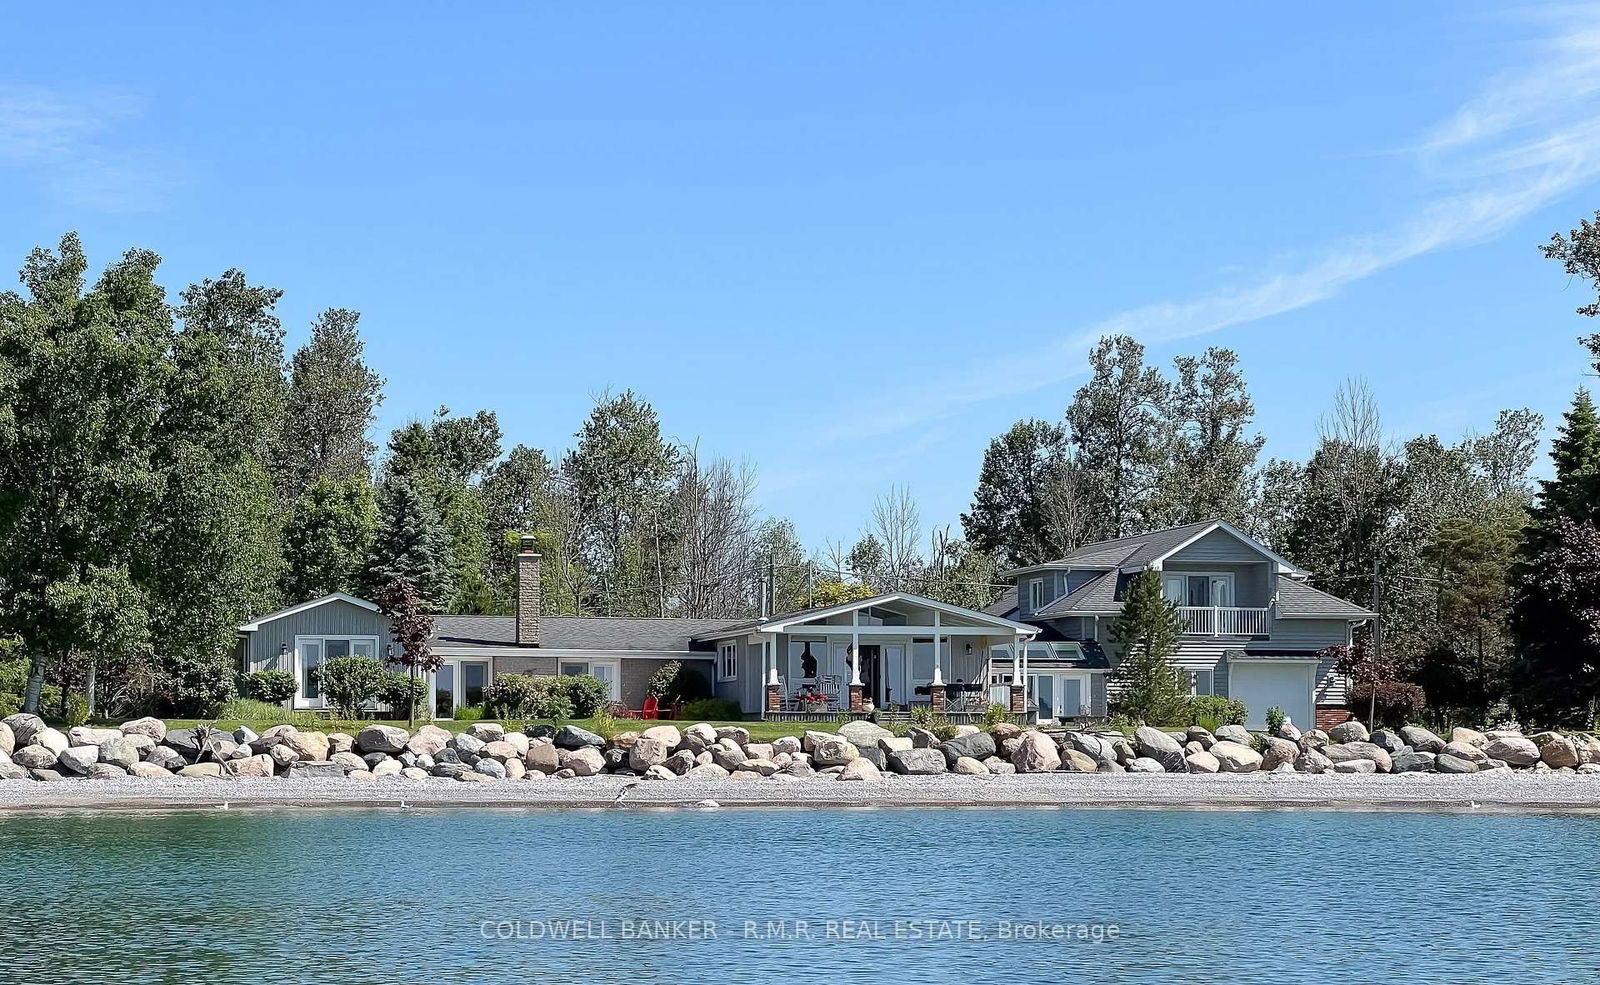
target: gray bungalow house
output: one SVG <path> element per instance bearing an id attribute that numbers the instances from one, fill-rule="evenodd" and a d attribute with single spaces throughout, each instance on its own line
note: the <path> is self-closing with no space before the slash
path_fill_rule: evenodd
<path id="1" fill-rule="evenodd" d="M 1082 546 L 1061 559 L 1004 573 L 1014 586 L 988 611 L 1038 628 L 1027 691 L 1045 718 L 1104 713 L 1104 677 L 1095 670 L 1057 664 L 1051 659 L 1081 651 L 1115 667 L 1118 657 L 1108 631 L 1121 610 L 1128 579 L 1144 569 L 1160 572 L 1166 598 L 1175 605 L 1187 627 L 1174 661 L 1190 674 L 1195 694 L 1229 696 L 1246 704 L 1249 727 L 1264 726 L 1266 710 L 1278 706 L 1303 728 L 1314 722 L 1326 725 L 1345 719 L 1346 681 L 1317 652 L 1333 644 L 1350 644 L 1355 627 L 1377 620 L 1374 612 L 1310 587 L 1306 572 L 1225 521 L 1208 521 Z"/>

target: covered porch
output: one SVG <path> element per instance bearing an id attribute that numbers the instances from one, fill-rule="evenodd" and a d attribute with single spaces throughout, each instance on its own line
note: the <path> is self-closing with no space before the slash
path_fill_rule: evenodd
<path id="1" fill-rule="evenodd" d="M 759 651 L 765 688 L 763 714 L 768 719 L 832 717 L 842 713 L 865 714 L 875 712 L 888 718 L 924 705 L 952 717 L 981 714 L 993 700 L 1020 714 L 1023 689 L 1018 685 L 1013 699 L 1011 682 L 1027 681 L 1027 644 L 1039 633 L 1037 627 L 907 594 L 896 593 L 845 604 L 776 616 L 757 626 L 752 645 Z M 1010 654 L 1002 681 L 992 664 L 996 653 Z"/>

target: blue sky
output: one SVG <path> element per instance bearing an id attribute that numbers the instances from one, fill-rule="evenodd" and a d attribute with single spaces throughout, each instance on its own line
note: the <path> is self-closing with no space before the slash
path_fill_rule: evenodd
<path id="1" fill-rule="evenodd" d="M 439 407 L 496 410 L 510 441 L 562 449 L 599 391 L 633 387 L 656 404 L 671 435 L 759 467 L 763 508 L 794 518 L 806 543 L 853 538 L 877 494 L 907 484 L 929 525 L 958 522 L 987 440 L 1023 416 L 1059 417 L 1080 382 L 1090 341 L 1109 329 L 1135 333 L 1159 362 L 1215 344 L 1239 350 L 1272 455 L 1304 456 L 1336 386 L 1353 375 L 1370 381 L 1394 436 L 1487 428 L 1499 407 L 1528 405 L 1554 418 L 1586 368 L 1573 336 L 1596 328 L 1571 313 L 1587 296 L 1535 247 L 1600 206 L 1600 12 L 1478 3 L 1306 5 L 1097 5 L 1021 3 L 451 5 L 314 5 L 6 6 L 0 32 L 14 40 L 0 69 L 0 259 L 16 268 L 28 249 L 78 229 L 98 266 L 134 244 L 160 252 L 171 289 L 232 266 L 287 292 L 280 309 L 294 346 L 322 307 L 360 309 L 371 361 L 389 381 L 378 432 Z"/>

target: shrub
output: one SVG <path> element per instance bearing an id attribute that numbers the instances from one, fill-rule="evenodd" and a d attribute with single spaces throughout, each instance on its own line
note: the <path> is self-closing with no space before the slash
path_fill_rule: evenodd
<path id="1" fill-rule="evenodd" d="M 1247 717 L 1247 710 L 1241 701 L 1218 696 L 1188 696 L 1181 707 L 1178 718 L 1169 724 L 1177 726 L 1200 725 L 1213 731 L 1222 725 L 1239 725 L 1244 723 Z"/>
<path id="2" fill-rule="evenodd" d="M 273 705 L 281 705 L 297 693 L 298 683 L 295 676 L 292 672 L 280 670 L 255 671 L 244 676 L 241 690 L 245 697 Z"/>
<path id="3" fill-rule="evenodd" d="M 1288 716 L 1280 707 L 1272 706 L 1265 712 L 1266 731 L 1271 735 L 1277 735 L 1282 728 Z"/>
<path id="4" fill-rule="evenodd" d="M 704 698 L 686 703 L 682 712 L 683 719 L 687 721 L 739 721 L 743 717 L 740 707 L 734 702 L 713 698 Z"/>
<path id="5" fill-rule="evenodd" d="M 68 728 L 84 725 L 89 719 L 89 706 L 86 698 L 82 695 L 74 694 L 69 696 L 65 706 L 64 723 Z"/>
<path id="6" fill-rule="evenodd" d="M 986 731 L 992 731 L 996 725 L 1009 721 L 1011 717 L 1008 708 L 1000 703 L 990 702 L 984 707 L 982 728 Z"/>
<path id="7" fill-rule="evenodd" d="M 452 717 L 455 722 L 474 722 L 482 720 L 485 716 L 483 707 L 458 706 L 453 709 Z"/>
<path id="8" fill-rule="evenodd" d="M 360 715 L 362 707 L 376 696 L 387 671 L 377 660 L 367 657 L 350 656 L 330 659 L 321 666 L 319 680 L 322 692 L 344 719 L 355 719 Z"/>
<path id="9" fill-rule="evenodd" d="M 388 669 L 384 673 L 376 694 L 379 701 L 389 708 L 391 715 L 401 719 L 410 719 L 422 714 L 427 704 L 429 689 L 426 679 L 419 677 L 414 678 L 406 671 Z"/>
<path id="10" fill-rule="evenodd" d="M 602 709 L 609 700 L 608 684 L 590 675 L 560 676 L 556 677 L 509 674 L 499 676 L 484 690 L 484 706 L 490 717 L 503 720 L 520 718 L 547 719 L 590 718 Z"/>
<path id="11" fill-rule="evenodd" d="M 8 693 L 0 693 L 0 718 L 10 717 L 20 712 L 22 703 L 20 696 Z"/>
<path id="12" fill-rule="evenodd" d="M 924 728 L 934 733 L 940 741 L 947 741 L 955 736 L 956 726 L 941 715 L 934 713 L 929 705 L 917 705 L 912 708 L 910 715 L 911 724 Z"/>
<path id="13" fill-rule="evenodd" d="M 583 718 L 591 717 L 601 710 L 609 700 L 609 689 L 606 683 L 590 675 L 579 675 L 555 678 L 571 706 L 571 715 Z"/>
<path id="14" fill-rule="evenodd" d="M 684 667 L 680 661 L 673 660 L 663 664 L 653 673 L 647 684 L 647 694 L 661 700 L 680 700 L 686 703 L 713 697 L 711 684 L 704 675 L 694 669 Z"/>
<path id="15" fill-rule="evenodd" d="M 224 655 L 194 656 L 174 655 L 163 658 L 159 693 L 162 706 L 178 717 L 212 718 L 220 707 L 237 696 L 237 677 L 230 656 Z"/>
<path id="16" fill-rule="evenodd" d="M 589 724 L 589 730 L 610 742 L 623 728 L 622 721 L 605 708 L 602 708 L 591 717 Z"/>

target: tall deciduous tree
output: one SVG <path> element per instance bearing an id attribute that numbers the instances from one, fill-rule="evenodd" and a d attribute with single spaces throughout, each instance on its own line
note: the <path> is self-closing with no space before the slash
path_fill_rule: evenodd
<path id="1" fill-rule="evenodd" d="M 337 308 L 322 312 L 312 326 L 312 337 L 291 359 L 285 421 L 279 455 L 279 478 L 282 497 L 291 501 L 323 475 L 338 480 L 371 473 L 375 447 L 365 436 L 381 403 L 383 381 L 363 360 L 364 345 L 357 328 L 359 313 Z"/>
<path id="2" fill-rule="evenodd" d="M 6 630 L 18 636 L 32 661 L 23 704 L 36 711 L 47 666 L 68 656 L 80 631 L 73 610 L 50 601 L 98 577 L 126 581 L 135 549 L 163 492 L 164 478 L 156 458 L 159 427 L 173 373 L 169 352 L 172 327 L 163 292 L 153 279 L 159 258 L 147 251 L 130 250 L 84 294 L 85 258 L 75 234 L 66 235 L 55 252 L 39 249 L 30 253 L 21 273 L 28 296 L 0 294 L 0 581 L 4 587 L 0 616 Z"/>
<path id="3" fill-rule="evenodd" d="M 372 549 L 377 520 L 376 499 L 370 482 L 365 476 L 356 475 L 341 481 L 326 477 L 319 478 L 293 505 L 284 533 L 285 555 L 282 596 L 291 601 L 302 601 L 335 592 L 353 593 L 359 590 L 359 580 Z"/>
<path id="4" fill-rule="evenodd" d="M 1032 419 L 1017 422 L 1006 433 L 993 439 L 985 451 L 971 509 L 960 516 L 966 539 L 972 546 L 991 555 L 1009 567 L 1036 564 L 1059 557 L 1080 543 L 1065 531 L 1074 530 L 1072 500 L 1062 498 L 1061 493 L 1071 490 L 1068 434 L 1063 426 Z"/>
<path id="5" fill-rule="evenodd" d="M 1163 597 L 1159 572 L 1142 571 L 1130 579 L 1126 587 L 1123 610 L 1111 626 L 1111 639 L 1120 652 L 1115 678 L 1119 684 L 1118 711 L 1137 721 L 1155 725 L 1168 725 L 1176 721 L 1190 686 L 1187 674 L 1170 662 L 1183 631 L 1181 619 L 1174 606 Z"/>
<path id="6" fill-rule="evenodd" d="M 1157 369 L 1144 365 L 1144 347 L 1130 336 L 1110 336 L 1100 339 L 1090 354 L 1091 380 L 1078 390 L 1066 416 L 1093 510 L 1107 518 L 1110 536 L 1127 536 L 1148 525 L 1170 449 L 1171 429 L 1165 414 L 1172 388 Z"/>

